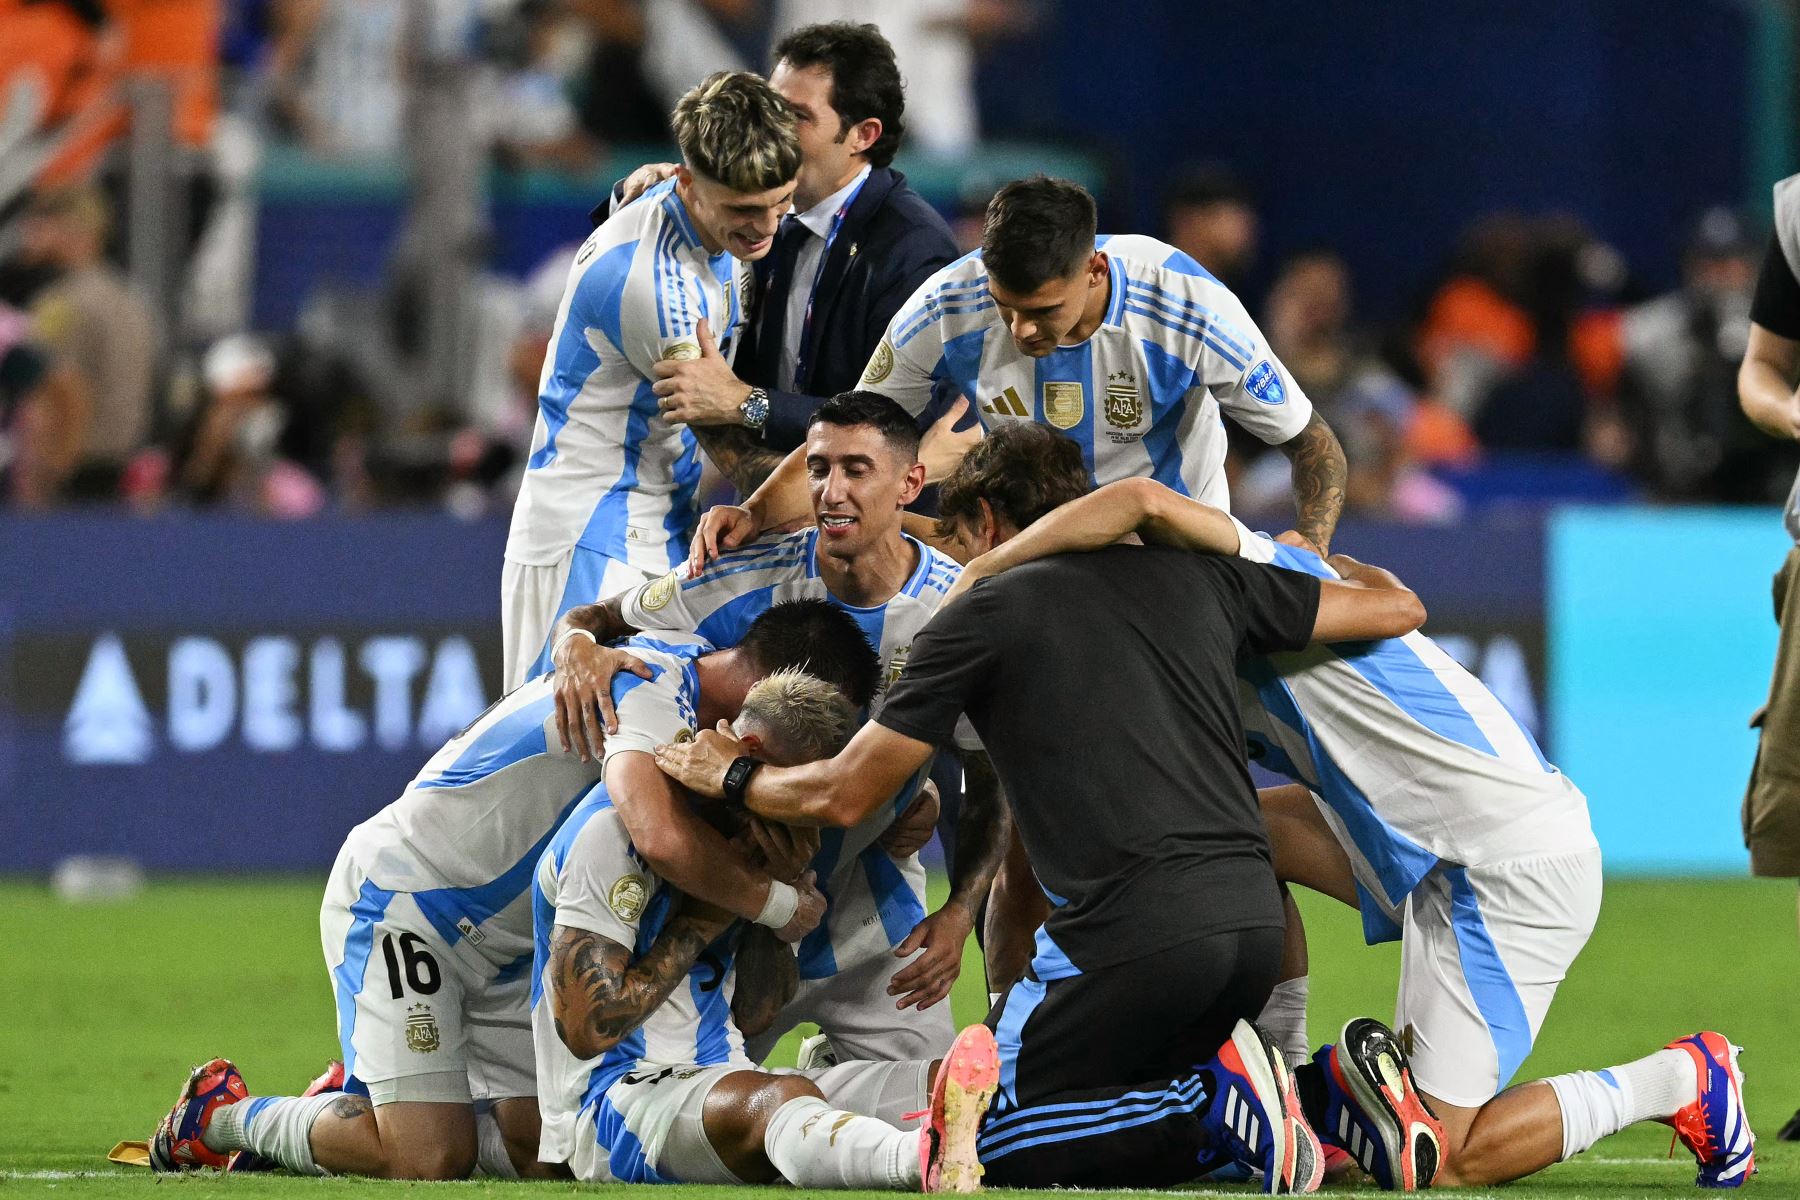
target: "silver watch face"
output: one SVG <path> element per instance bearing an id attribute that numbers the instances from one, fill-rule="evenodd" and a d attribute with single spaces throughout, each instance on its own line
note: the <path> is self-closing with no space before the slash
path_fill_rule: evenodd
<path id="1" fill-rule="evenodd" d="M 769 410 L 769 403 L 766 394 L 760 389 L 754 389 L 741 404 L 741 412 L 747 425 L 757 429 L 765 424 Z"/>

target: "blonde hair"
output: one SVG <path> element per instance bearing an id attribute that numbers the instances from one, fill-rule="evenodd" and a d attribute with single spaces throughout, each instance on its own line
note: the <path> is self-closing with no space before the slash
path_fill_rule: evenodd
<path id="1" fill-rule="evenodd" d="M 772 673 L 751 687 L 733 727 L 740 736 L 754 732 L 764 739 L 766 753 L 793 765 L 833 756 L 849 741 L 855 717 L 851 704 L 836 687 L 797 668 L 785 668 Z"/>
<path id="2" fill-rule="evenodd" d="M 794 110 L 762 78 L 746 72 L 716 72 L 680 98 L 672 115 L 672 128 L 688 168 L 733 190 L 744 193 L 757 193 L 786 185 L 796 177 L 801 161 Z"/>

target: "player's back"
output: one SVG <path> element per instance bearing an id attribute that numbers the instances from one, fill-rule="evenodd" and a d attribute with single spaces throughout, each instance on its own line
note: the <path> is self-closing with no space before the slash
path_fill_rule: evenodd
<path id="1" fill-rule="evenodd" d="M 1359 878 L 1395 905 L 1440 861 L 1469 866 L 1586 848 L 1595 844 L 1582 792 L 1545 758 L 1530 733 L 1491 691 L 1426 635 L 1418 631 L 1396 639 L 1323 645 L 1247 661 L 1242 667 L 1246 730 L 1260 764 L 1306 784 L 1325 799 L 1332 819 L 1356 846 Z M 1327 578 L 1337 577 L 1315 554 L 1269 542 L 1275 564 Z"/>
<path id="2" fill-rule="evenodd" d="M 652 389 L 654 364 L 667 358 L 699 358 L 697 324 L 704 316 L 723 354 L 731 358 L 744 320 L 743 302 L 750 269 L 724 252 L 709 255 L 671 180 L 618 212 L 592 233 L 575 255 L 540 378 L 538 418 L 507 544 L 507 559 L 527 565 L 552 565 L 577 544 L 651 573 L 668 569 L 686 555 L 684 536 L 701 470 L 696 441 L 687 426 L 664 420 Z"/>
<path id="3" fill-rule="evenodd" d="M 530 913 L 525 898 L 537 862 L 556 827 L 601 775 L 602 767 L 562 748 L 555 728 L 552 678 L 543 675 L 502 698 L 430 758 L 399 798 L 350 832 L 341 855 L 353 859 L 361 876 L 385 891 L 408 892 L 450 945 L 462 940 L 482 956 L 504 966 L 530 953 Z M 700 646 L 677 646 L 651 638 L 632 638 L 626 645 L 656 673 L 685 673 Z M 636 676 L 621 676 L 614 699 L 627 693 Z"/>
<path id="4" fill-rule="evenodd" d="M 542 1128 L 539 1157 L 548 1162 L 569 1162 L 574 1157 L 577 1126 L 584 1111 L 593 1108 L 598 1137 L 621 1136 L 623 1123 L 608 1118 L 606 1090 L 628 1072 L 697 1065 L 736 1064 L 752 1068 L 730 1011 L 736 983 L 733 959 L 737 936 L 734 928 L 709 947 L 651 1016 L 601 1055 L 580 1060 L 563 1043 L 546 990 L 555 984 L 549 972 L 551 933 L 558 924 L 591 932 L 630 949 L 633 962 L 647 954 L 681 898 L 658 878 L 638 854 L 604 784 L 595 785 L 559 829 L 537 863 L 531 888 L 535 945 L 531 1000 Z"/>

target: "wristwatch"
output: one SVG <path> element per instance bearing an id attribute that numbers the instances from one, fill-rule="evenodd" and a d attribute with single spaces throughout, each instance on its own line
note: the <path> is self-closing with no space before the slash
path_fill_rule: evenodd
<path id="1" fill-rule="evenodd" d="M 740 756 L 731 763 L 724 777 L 723 788 L 725 801 L 741 807 L 745 802 L 745 794 L 754 771 L 762 765 L 761 760 L 748 756 Z"/>
<path id="2" fill-rule="evenodd" d="M 765 426 L 769 416 L 770 406 L 768 391 L 759 387 L 753 387 L 739 406 L 739 412 L 744 426 L 753 432 L 761 432 Z"/>

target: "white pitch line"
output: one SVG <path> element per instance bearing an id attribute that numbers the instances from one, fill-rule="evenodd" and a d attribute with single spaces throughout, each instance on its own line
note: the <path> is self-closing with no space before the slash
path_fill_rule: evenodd
<path id="1" fill-rule="evenodd" d="M 44 1170 L 40 1171 L 7 1171 L 0 1174 L 0 1178 L 11 1180 L 53 1180 L 76 1179 L 114 1175 L 119 1172 L 96 1170 L 67 1171 L 63 1170 Z"/>

